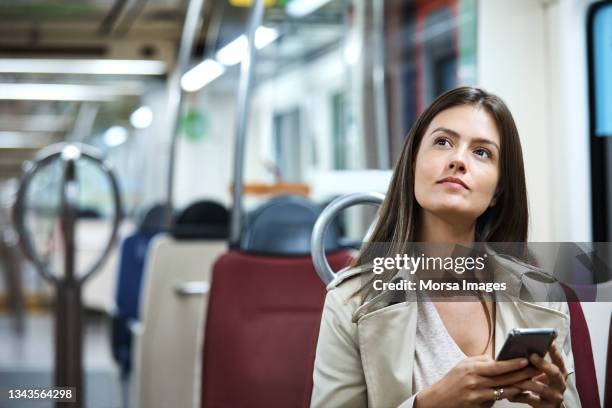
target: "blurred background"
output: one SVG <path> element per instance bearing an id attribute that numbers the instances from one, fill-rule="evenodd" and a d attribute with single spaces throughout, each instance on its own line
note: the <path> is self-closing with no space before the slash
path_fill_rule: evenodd
<path id="1" fill-rule="evenodd" d="M 53 385 L 55 289 L 23 255 L 12 219 L 22 171 L 30 167 L 41 149 L 63 141 L 91 145 L 110 166 L 118 182 L 123 219 L 107 260 L 82 286 L 87 407 L 205 406 L 200 391 L 209 273 L 216 258 L 229 249 L 268 255 L 228 236 L 237 141 L 244 135 L 242 210 L 246 216 L 238 238 L 247 236 L 258 209 L 287 194 L 307 198 L 318 210 L 338 195 L 362 191 L 385 191 L 405 136 L 418 115 L 442 92 L 461 85 L 480 86 L 504 98 L 514 116 L 521 136 L 527 178 L 530 214 L 530 241 L 555 242 L 611 241 L 612 226 L 612 75 L 612 1 L 576 0 L 266 0 L 260 23 L 253 18 L 253 0 L 19 0 L 0 2 L 0 390 Z M 24 198 L 25 227 L 40 259 L 59 277 L 65 269 L 61 195 L 63 168 L 60 161 L 41 167 L 33 177 Z M 81 159 L 77 164 L 78 206 L 76 269 L 79 274 L 96 261 L 113 235 L 114 201 L 111 184 L 97 164 Z M 599 391 L 603 402 L 610 303 L 582 303 L 592 340 Z M 362 239 L 373 219 L 375 208 L 360 205 L 343 213 L 335 223 L 343 249 Z M 248 59 L 248 27 L 254 32 L 254 59 Z M 185 394 L 182 399 L 162 402 L 158 394 Z M 30 406 L 25 402 L 0 399 L 1 406 Z M 182 273 L 191 285 L 176 289 Z M 162 388 L 174 377 L 178 388 Z M 183 356 L 172 346 L 193 350 Z M 189 327 L 163 326 L 169 320 Z M 250 86 L 240 89 L 250 74 Z"/>

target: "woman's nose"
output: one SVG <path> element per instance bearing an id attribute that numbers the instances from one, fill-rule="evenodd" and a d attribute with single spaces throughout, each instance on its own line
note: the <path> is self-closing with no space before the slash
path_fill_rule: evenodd
<path id="1" fill-rule="evenodd" d="M 466 167 L 462 160 L 454 160 L 449 163 L 449 169 L 453 170 L 457 170 L 461 172 L 465 172 L 466 171 Z"/>

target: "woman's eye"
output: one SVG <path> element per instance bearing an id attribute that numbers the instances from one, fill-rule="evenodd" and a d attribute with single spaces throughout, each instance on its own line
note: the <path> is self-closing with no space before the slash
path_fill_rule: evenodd
<path id="1" fill-rule="evenodd" d="M 475 150 L 475 153 L 480 156 L 483 157 L 487 158 L 491 158 L 491 156 L 490 152 L 485 149 L 479 149 Z"/>
<path id="2" fill-rule="evenodd" d="M 447 144 L 445 143 L 449 143 L 450 145 L 450 141 L 446 138 L 438 138 L 437 140 L 436 138 L 435 144 L 438 145 L 443 146 Z"/>

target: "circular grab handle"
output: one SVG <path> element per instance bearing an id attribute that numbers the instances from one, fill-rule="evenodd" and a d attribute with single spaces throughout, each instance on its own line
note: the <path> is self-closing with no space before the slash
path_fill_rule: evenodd
<path id="1" fill-rule="evenodd" d="M 92 147 L 78 143 L 58 143 L 42 149 L 28 166 L 24 168 L 14 207 L 14 223 L 20 238 L 20 245 L 24 253 L 34 264 L 41 275 L 51 282 L 58 283 L 59 279 L 54 274 L 50 272 L 44 260 L 38 256 L 25 225 L 25 195 L 34 176 L 40 169 L 56 160 L 61 160 L 66 164 L 74 165 L 78 159 L 85 158 L 97 164 L 106 176 L 110 182 L 113 196 L 114 213 L 111 236 L 102 254 L 81 277 L 79 281 L 83 282 L 100 267 L 109 254 L 115 241 L 122 216 L 120 195 L 117 181 L 110 167 L 102 158 L 100 153 Z M 64 174 L 62 189 L 62 207 L 71 205 L 71 194 L 67 190 L 67 180 Z M 63 215 L 68 212 L 62 211 Z"/>
<path id="2" fill-rule="evenodd" d="M 325 255 L 324 240 L 327 229 L 339 212 L 354 205 L 363 204 L 380 205 L 385 198 L 384 194 L 372 192 L 366 193 L 353 193 L 339 197 L 331 202 L 320 214 L 314 226 L 311 238 L 311 256 L 317 273 L 322 281 L 327 285 L 335 278 L 335 274 L 328 262 Z"/>

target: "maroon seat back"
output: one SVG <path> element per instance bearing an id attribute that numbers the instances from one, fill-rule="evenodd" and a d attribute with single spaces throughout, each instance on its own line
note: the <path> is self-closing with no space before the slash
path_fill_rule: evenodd
<path id="1" fill-rule="evenodd" d="M 204 341 L 202 373 L 202 408 L 251 407 L 302 407 L 309 399 L 312 386 L 312 372 L 317 336 L 326 290 L 315 271 L 310 256 L 288 257 L 274 257 L 251 255 L 236 251 L 230 251 L 218 260 L 213 269 Z M 331 265 L 336 271 L 347 265 L 351 255 L 344 250 L 327 256 Z"/>
<path id="2" fill-rule="evenodd" d="M 580 303 L 575 293 L 569 286 L 562 284 L 568 303 L 570 315 L 572 351 L 574 359 L 576 384 L 582 407 L 601 407 L 600 401 L 590 336 L 588 326 Z"/>

